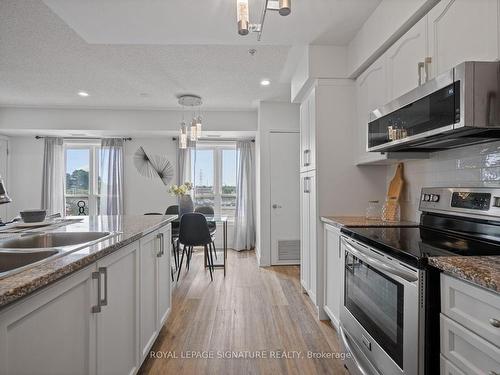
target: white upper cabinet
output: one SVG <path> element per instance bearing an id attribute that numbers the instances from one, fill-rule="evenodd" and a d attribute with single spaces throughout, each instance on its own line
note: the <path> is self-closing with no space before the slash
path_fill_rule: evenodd
<path id="1" fill-rule="evenodd" d="M 315 89 L 313 88 L 307 97 L 300 106 L 300 133 L 301 157 L 300 172 L 310 171 L 316 169 L 316 116 Z"/>
<path id="2" fill-rule="evenodd" d="M 388 100 L 392 100 L 417 87 L 419 83 L 425 81 L 425 59 L 428 55 L 427 48 L 427 18 L 425 17 L 402 37 L 386 52 Z"/>
<path id="3" fill-rule="evenodd" d="M 383 56 L 376 61 L 364 72 L 356 79 L 357 101 L 358 123 L 356 138 L 356 146 L 358 158 L 357 163 L 360 164 L 386 159 L 381 153 L 367 152 L 367 131 L 370 112 L 387 103 L 386 64 Z"/>
<path id="4" fill-rule="evenodd" d="M 428 13 L 429 37 L 429 53 L 432 58 L 431 75 L 435 76 L 448 70 L 464 61 L 492 61 L 499 58 L 499 0 L 442 0 Z"/>

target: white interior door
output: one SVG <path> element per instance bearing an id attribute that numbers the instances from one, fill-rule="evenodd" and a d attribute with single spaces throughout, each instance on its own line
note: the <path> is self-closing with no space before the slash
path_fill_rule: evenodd
<path id="1" fill-rule="evenodd" d="M 298 132 L 277 132 L 270 134 L 270 166 L 271 208 L 271 264 L 300 264 L 300 181 L 299 176 L 300 160 L 300 137 Z"/>
<path id="2" fill-rule="evenodd" d="M 7 177 L 8 169 L 7 171 L 8 165 L 8 150 L 7 152 L 8 144 L 8 140 L 0 138 L 0 177 L 2 177 L 7 186 L 7 192 L 8 190 L 8 175 Z M 0 205 L 0 217 L 3 221 L 7 221 L 9 219 L 7 216 L 7 204 L 2 204 L 4 205 Z"/>

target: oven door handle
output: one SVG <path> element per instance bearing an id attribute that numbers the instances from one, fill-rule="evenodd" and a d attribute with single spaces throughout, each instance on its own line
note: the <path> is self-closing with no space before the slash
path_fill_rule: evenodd
<path id="1" fill-rule="evenodd" d="M 339 335 L 341 340 L 344 345 L 345 349 L 350 353 L 351 357 L 352 360 L 357 368 L 358 372 L 362 375 L 369 375 L 372 373 L 366 369 L 361 363 L 361 362 L 356 356 L 356 354 L 350 344 L 350 340 L 346 334 L 342 326 L 339 326 Z"/>
<path id="2" fill-rule="evenodd" d="M 410 272 L 399 268 L 389 264 L 384 263 L 380 260 L 376 259 L 365 254 L 359 250 L 355 248 L 348 242 L 344 239 L 344 244 L 349 252 L 366 263 L 376 268 L 381 269 L 390 274 L 400 277 L 405 280 L 409 282 L 413 282 L 418 281 L 418 277 Z"/>

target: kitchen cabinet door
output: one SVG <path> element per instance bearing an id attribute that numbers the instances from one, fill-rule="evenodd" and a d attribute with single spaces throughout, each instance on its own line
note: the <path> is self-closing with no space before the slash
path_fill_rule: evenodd
<path id="1" fill-rule="evenodd" d="M 499 0 L 442 0 L 428 13 L 429 37 L 429 49 L 432 57 L 431 72 L 433 77 L 452 68 L 459 63 L 472 60 L 477 61 L 491 61 L 499 58 Z"/>
<path id="2" fill-rule="evenodd" d="M 309 111 L 308 116 L 309 114 L 308 129 L 309 135 L 308 137 L 309 141 L 309 145 L 307 158 L 308 164 L 308 170 L 316 170 L 316 109 L 316 90 L 314 87 L 308 97 L 309 106 L 308 104 Z"/>
<path id="3" fill-rule="evenodd" d="M 318 267 L 317 240 L 317 220 L 316 213 L 317 215 L 316 200 L 316 175 L 314 171 L 308 173 L 309 216 L 309 256 L 310 262 L 309 267 L 310 271 L 310 283 L 309 296 L 316 306 L 317 304 Z"/>
<path id="4" fill-rule="evenodd" d="M 38 374 L 42 375 L 65 374 L 95 374 L 95 323 L 96 315 L 91 312 L 93 306 L 96 302 L 94 281 L 91 276 L 96 266 L 92 266 L 84 269 L 31 296 L 0 313 L 0 374 Z"/>
<path id="5" fill-rule="evenodd" d="M 163 326 L 170 312 L 171 304 L 171 262 L 170 258 L 171 254 L 171 229 L 170 224 L 168 226 L 161 229 L 158 234 L 161 247 L 159 255 L 157 258 L 158 296 L 158 304 L 157 302 L 158 310 L 157 314 L 158 320 L 157 324 L 158 326 L 158 331 Z"/>
<path id="6" fill-rule="evenodd" d="M 98 261 L 97 265 L 101 275 L 101 294 L 107 303 L 101 307 L 101 312 L 97 314 L 97 374 L 132 374 L 137 371 L 139 362 L 138 344 L 139 316 L 138 280 L 139 268 L 139 243 L 135 242 L 116 252 Z"/>
<path id="7" fill-rule="evenodd" d="M 140 310 L 139 339 L 141 360 L 146 356 L 156 337 L 158 332 L 157 327 L 157 313 L 158 309 L 157 304 L 157 297 L 158 293 L 157 282 L 158 279 L 157 259 L 159 251 L 159 242 L 156 231 L 144 237 L 140 240 L 140 297 Z"/>
<path id="8" fill-rule="evenodd" d="M 309 103 L 306 99 L 300 106 L 300 171 L 303 172 L 307 170 L 307 157 L 306 153 L 309 148 Z"/>
<path id="9" fill-rule="evenodd" d="M 337 329 L 339 325 L 340 305 L 341 297 L 342 290 L 341 290 L 343 270 L 341 255 L 340 239 L 341 233 L 340 229 L 333 226 L 325 224 L 324 227 L 324 237 L 325 283 L 324 287 L 325 291 L 325 304 L 324 309 L 325 311 L 332 321 L 333 324 Z"/>
<path id="10" fill-rule="evenodd" d="M 309 188 L 309 177 L 305 174 L 301 174 L 301 200 L 300 205 L 301 227 L 300 260 L 300 278 L 302 287 L 308 292 L 310 288 L 310 218 L 309 214 L 310 210 L 310 198 L 308 190 Z"/>
<path id="11" fill-rule="evenodd" d="M 390 101 L 415 88 L 419 85 L 419 68 L 418 63 L 423 62 L 428 55 L 427 50 L 427 17 L 424 17 L 396 42 L 392 46 L 386 53 L 388 99 Z M 421 83 L 425 81 L 425 73 L 423 68 L 420 69 Z"/>
<path id="12" fill-rule="evenodd" d="M 373 63 L 367 70 L 356 79 L 356 88 L 358 120 L 358 124 L 354 146 L 357 151 L 357 164 L 363 164 L 387 159 L 382 153 L 367 152 L 367 140 L 368 124 L 370 117 L 370 112 L 387 103 L 387 83 L 386 72 L 385 55 Z"/>

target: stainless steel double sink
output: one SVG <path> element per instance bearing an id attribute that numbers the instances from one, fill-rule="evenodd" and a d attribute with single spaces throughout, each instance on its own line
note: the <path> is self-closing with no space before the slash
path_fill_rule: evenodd
<path id="1" fill-rule="evenodd" d="M 27 233 L 11 238 L 0 240 L 0 277 L 4 277 L 72 252 L 82 248 L 102 241 L 115 235 L 115 233 L 107 232 L 45 232 L 41 233 Z"/>

